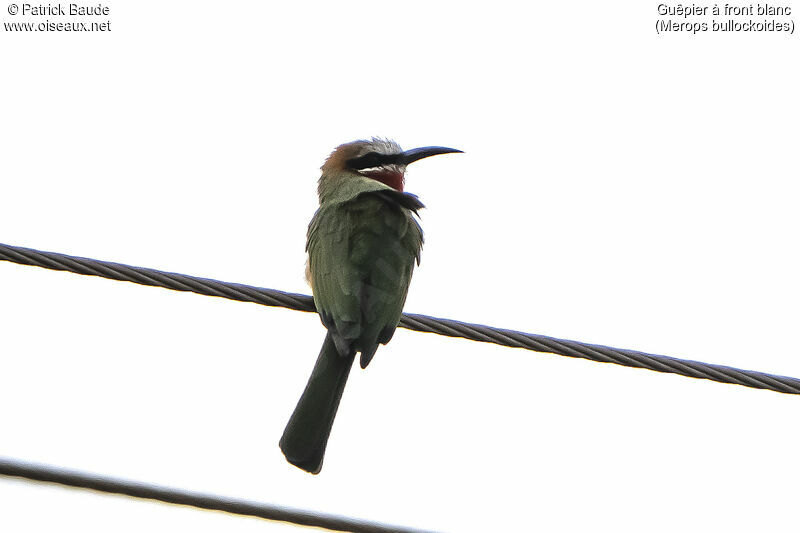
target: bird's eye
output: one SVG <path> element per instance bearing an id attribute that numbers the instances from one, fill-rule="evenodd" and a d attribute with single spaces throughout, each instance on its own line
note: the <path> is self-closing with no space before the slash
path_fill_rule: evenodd
<path id="1" fill-rule="evenodd" d="M 374 166 L 378 165 L 379 161 L 379 154 L 376 152 L 370 152 L 363 157 L 363 163 L 367 164 L 367 166 Z"/>
<path id="2" fill-rule="evenodd" d="M 348 163 L 351 168 L 358 170 L 374 167 L 380 166 L 381 160 L 381 154 L 373 151 L 359 157 L 351 159 Z"/>

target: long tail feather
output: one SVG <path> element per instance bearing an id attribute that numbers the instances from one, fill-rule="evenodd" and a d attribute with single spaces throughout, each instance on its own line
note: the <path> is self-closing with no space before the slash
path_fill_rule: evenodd
<path id="1" fill-rule="evenodd" d="M 313 474 L 320 473 L 327 443 L 333 423 L 354 359 L 354 355 L 342 356 L 338 353 L 332 335 L 328 332 L 314 368 L 304 391 L 285 429 L 280 442 L 280 447 L 288 462 Z"/>

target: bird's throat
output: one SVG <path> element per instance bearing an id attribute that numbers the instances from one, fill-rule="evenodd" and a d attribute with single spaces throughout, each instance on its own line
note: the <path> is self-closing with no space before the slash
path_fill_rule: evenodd
<path id="1" fill-rule="evenodd" d="M 398 191 L 402 192 L 404 185 L 404 173 L 400 171 L 387 169 L 377 169 L 375 170 L 367 170 L 362 172 L 362 174 L 393 188 Z"/>

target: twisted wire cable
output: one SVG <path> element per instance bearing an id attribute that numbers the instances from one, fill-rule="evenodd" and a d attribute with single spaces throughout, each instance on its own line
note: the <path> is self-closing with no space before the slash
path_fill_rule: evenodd
<path id="1" fill-rule="evenodd" d="M 800 394 L 800 379 L 659 355 L 580 342 L 421 315 L 404 313 L 399 326 L 407 329 L 531 350 L 656 371 L 791 394 Z M 311 296 L 155 270 L 37 250 L 0 244 L 0 259 L 16 263 L 160 287 L 270 306 L 277 306 L 305 312 L 316 311 Z"/>
<path id="2" fill-rule="evenodd" d="M 0 457 L 0 476 L 17 477 L 31 480 L 108 493 L 125 495 L 142 499 L 146 499 L 245 516 L 249 516 L 301 525 L 318 527 L 331 530 L 364 533 L 422 533 L 418 530 L 362 520 L 352 518 L 283 507 L 262 503 L 178 489 L 72 470 Z"/>

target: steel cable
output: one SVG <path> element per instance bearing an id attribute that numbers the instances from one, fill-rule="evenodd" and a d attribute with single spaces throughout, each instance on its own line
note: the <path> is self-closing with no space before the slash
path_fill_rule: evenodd
<path id="1" fill-rule="evenodd" d="M 338 531 L 346 531 L 362 533 L 412 533 L 421 531 L 408 528 L 377 523 L 352 518 L 283 507 L 262 503 L 149 484 L 136 481 L 127 480 L 26 462 L 0 457 L 0 475 L 56 484 L 114 494 L 120 494 L 142 499 L 146 499 L 210 510 L 215 510 L 243 516 L 249 516 Z"/>
<path id="2" fill-rule="evenodd" d="M 800 379 L 659 355 L 568 340 L 415 314 L 404 314 L 399 325 L 407 329 L 531 350 L 656 371 L 791 394 L 800 394 Z M 277 306 L 305 312 L 315 312 L 313 300 L 310 296 L 179 274 L 31 249 L 0 244 L 0 259 L 16 263 L 160 287 L 270 306 Z"/>

